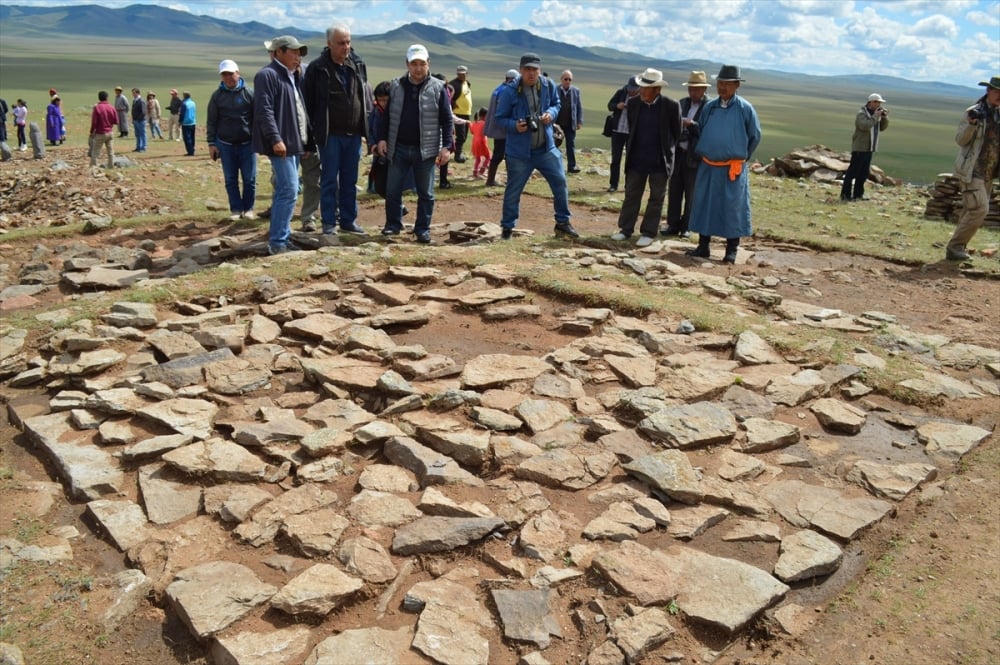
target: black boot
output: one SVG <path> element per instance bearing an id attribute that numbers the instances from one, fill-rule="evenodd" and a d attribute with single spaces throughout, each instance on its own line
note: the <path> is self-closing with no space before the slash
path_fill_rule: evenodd
<path id="1" fill-rule="evenodd" d="M 699 234 L 699 242 L 697 248 L 685 251 L 685 255 L 689 256 L 703 258 L 710 258 L 710 248 L 711 236 L 703 234 Z"/>
<path id="2" fill-rule="evenodd" d="M 494 164 L 491 162 L 488 167 L 487 176 L 485 186 L 490 187 L 498 186 L 495 180 L 496 174 L 499 164 Z"/>
<path id="3" fill-rule="evenodd" d="M 738 250 L 740 243 L 740 238 L 726 238 L 726 251 L 723 260 L 724 263 L 734 264 L 736 261 Z"/>

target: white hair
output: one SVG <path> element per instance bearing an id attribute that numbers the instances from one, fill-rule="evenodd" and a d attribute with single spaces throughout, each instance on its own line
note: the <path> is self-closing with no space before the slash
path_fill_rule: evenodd
<path id="1" fill-rule="evenodd" d="M 335 34 L 338 33 L 350 36 L 351 32 L 350 27 L 343 23 L 336 23 L 327 28 L 326 33 L 326 39 L 328 42 L 332 40 Z"/>

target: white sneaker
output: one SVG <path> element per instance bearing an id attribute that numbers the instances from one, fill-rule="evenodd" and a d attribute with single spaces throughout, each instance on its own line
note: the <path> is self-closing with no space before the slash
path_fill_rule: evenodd
<path id="1" fill-rule="evenodd" d="M 655 241 L 652 237 L 642 236 L 637 240 L 636 245 L 638 247 L 646 247 L 650 245 Z"/>
<path id="2" fill-rule="evenodd" d="M 609 239 L 616 241 L 623 241 L 629 238 L 629 236 L 619 231 L 612 235 Z"/>
<path id="3" fill-rule="evenodd" d="M 243 214 L 243 218 L 249 220 L 254 220 L 258 219 L 256 213 L 252 210 L 248 210 L 250 211 L 245 211 Z"/>
<path id="4" fill-rule="evenodd" d="M 241 214 L 239 213 L 234 213 L 229 216 L 229 220 L 232 221 L 237 221 L 241 219 Z"/>

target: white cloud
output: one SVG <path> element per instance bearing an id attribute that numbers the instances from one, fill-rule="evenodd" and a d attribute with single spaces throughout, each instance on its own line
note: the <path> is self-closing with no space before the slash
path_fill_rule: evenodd
<path id="1" fill-rule="evenodd" d="M 986 12 L 977 10 L 968 12 L 966 17 L 969 22 L 975 25 L 991 27 L 995 27 L 1000 26 L 1000 3 L 993 7 L 993 12 Z"/>
<path id="2" fill-rule="evenodd" d="M 923 35 L 948 38 L 953 40 L 958 34 L 958 29 L 953 20 L 940 14 L 937 14 L 923 18 L 917 21 L 910 33 L 917 35 Z"/>

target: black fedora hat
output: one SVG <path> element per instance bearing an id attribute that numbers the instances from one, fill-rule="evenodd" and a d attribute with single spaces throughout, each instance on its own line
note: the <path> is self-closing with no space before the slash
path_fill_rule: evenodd
<path id="1" fill-rule="evenodd" d="M 746 80 L 742 78 L 739 66 L 733 65 L 723 65 L 718 74 L 714 78 L 719 81 L 743 81 Z"/>

